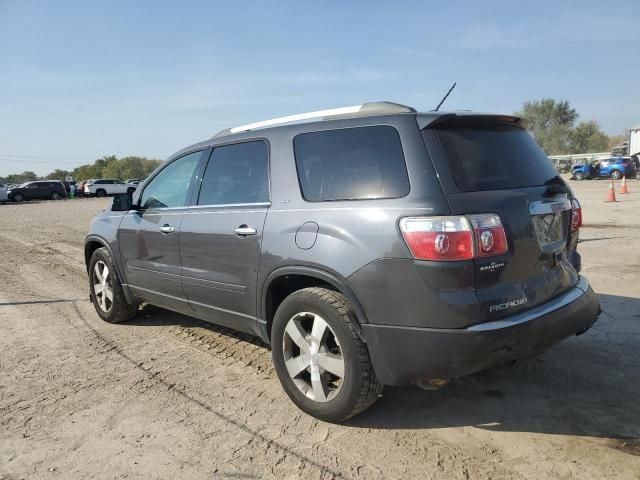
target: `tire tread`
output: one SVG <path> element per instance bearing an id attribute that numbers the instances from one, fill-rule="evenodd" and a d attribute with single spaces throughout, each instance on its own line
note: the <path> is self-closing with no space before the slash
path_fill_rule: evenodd
<path id="1" fill-rule="evenodd" d="M 361 338 L 356 328 L 352 319 L 353 313 L 349 301 L 339 292 L 320 287 L 307 287 L 295 293 L 307 292 L 310 294 L 317 296 L 330 305 L 339 313 L 357 347 L 359 365 L 359 369 L 363 379 L 362 385 L 356 402 L 350 413 L 341 420 L 343 421 L 360 413 L 365 410 L 375 402 L 382 392 L 383 386 L 378 380 L 373 369 L 369 355 L 367 346 Z"/>

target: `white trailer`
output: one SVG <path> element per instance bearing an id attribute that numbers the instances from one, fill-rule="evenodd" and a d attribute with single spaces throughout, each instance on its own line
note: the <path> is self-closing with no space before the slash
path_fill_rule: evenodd
<path id="1" fill-rule="evenodd" d="M 629 140 L 629 149 L 628 151 L 630 156 L 637 154 L 640 155 L 640 125 L 636 125 L 630 129 Z"/>

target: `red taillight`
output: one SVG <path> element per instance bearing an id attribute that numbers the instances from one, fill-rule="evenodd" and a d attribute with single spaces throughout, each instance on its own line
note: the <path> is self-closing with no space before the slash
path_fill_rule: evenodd
<path id="1" fill-rule="evenodd" d="M 462 260 L 499 255 L 507 252 L 508 247 L 504 230 L 498 215 L 492 214 L 479 214 L 466 216 L 420 217 L 403 218 L 400 222 L 400 228 L 403 236 L 414 258 L 422 260 L 436 260 L 441 261 Z"/>
<path id="2" fill-rule="evenodd" d="M 508 250 L 506 235 L 499 216 L 495 214 L 477 214 L 475 215 L 469 215 L 468 217 L 474 229 L 476 245 L 476 257 L 485 257 L 505 254 Z"/>
<path id="3" fill-rule="evenodd" d="M 570 230 L 572 233 L 578 231 L 582 224 L 582 216 L 581 207 L 577 199 L 572 199 L 572 209 Z"/>
<path id="4" fill-rule="evenodd" d="M 474 252 L 471 228 L 467 218 L 459 216 L 449 216 L 445 217 L 421 217 L 403 218 L 400 222 L 400 228 L 403 236 L 414 258 L 422 260 L 465 260 L 473 258 Z"/>

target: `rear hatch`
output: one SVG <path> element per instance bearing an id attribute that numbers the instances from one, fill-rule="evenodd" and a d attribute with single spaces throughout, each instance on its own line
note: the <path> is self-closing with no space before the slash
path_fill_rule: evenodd
<path id="1" fill-rule="evenodd" d="M 571 263 L 568 248 L 576 243 L 577 233 L 570 232 L 572 213 L 572 194 L 547 157 L 531 136 L 514 117 L 495 116 L 451 115 L 431 123 L 422 133 L 437 171 L 444 192 L 454 215 L 485 213 L 498 214 L 505 230 L 509 251 L 499 256 L 474 258 L 475 272 L 475 289 L 484 315 L 477 321 L 486 321 L 501 318 L 539 305 L 568 290 L 578 282 L 578 274 Z"/>

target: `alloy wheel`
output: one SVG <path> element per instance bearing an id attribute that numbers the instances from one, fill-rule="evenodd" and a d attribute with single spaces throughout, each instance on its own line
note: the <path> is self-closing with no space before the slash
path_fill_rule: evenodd
<path id="1" fill-rule="evenodd" d="M 97 302 L 102 311 L 106 313 L 111 310 L 113 303 L 113 288 L 109 269 L 105 262 L 101 261 L 96 262 L 92 274 L 94 294 Z"/>
<path id="2" fill-rule="evenodd" d="M 317 402 L 326 402 L 332 400 L 339 392 L 342 386 L 345 373 L 345 363 L 342 350 L 334 331 L 324 319 L 316 314 L 308 312 L 302 312 L 293 316 L 288 322 L 285 328 L 282 345 L 285 363 L 289 375 L 298 389 L 308 398 Z"/>

